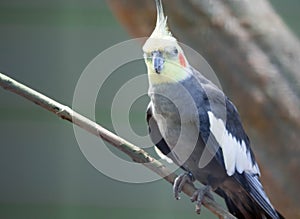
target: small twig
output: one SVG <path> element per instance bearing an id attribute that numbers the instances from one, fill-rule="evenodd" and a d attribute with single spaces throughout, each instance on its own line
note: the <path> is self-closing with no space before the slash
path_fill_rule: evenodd
<path id="1" fill-rule="evenodd" d="M 152 157 L 147 153 L 143 150 L 129 142 L 123 139 L 94 122 L 74 111 L 67 106 L 61 104 L 36 91 L 10 78 L 5 75 L 0 73 L 0 86 L 9 91 L 17 94 L 40 106 L 45 109 L 54 113 L 61 118 L 69 121 L 73 123 L 87 131 L 99 137 L 108 142 L 131 157 L 134 162 L 140 163 L 159 175 L 163 177 L 167 181 L 173 184 L 175 179 L 177 175 L 173 173 L 164 165 Z M 205 196 L 203 203 L 203 205 L 220 218 L 234 219 L 235 217 L 222 208 L 219 204 Z M 183 188 L 183 192 L 187 195 L 190 196 L 196 191 L 193 185 L 186 184 Z"/>

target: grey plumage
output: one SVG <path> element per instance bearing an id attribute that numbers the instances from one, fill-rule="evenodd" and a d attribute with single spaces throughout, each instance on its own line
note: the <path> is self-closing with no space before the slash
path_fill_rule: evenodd
<path id="1" fill-rule="evenodd" d="M 253 153 L 250 147 L 250 141 L 243 128 L 237 109 L 221 90 L 190 66 L 181 47 L 168 29 L 162 6 L 161 0 L 156 0 L 157 8 L 157 21 L 155 29 L 143 47 L 144 55 L 149 77 L 149 96 L 151 100 L 147 112 L 147 119 L 151 138 L 156 146 L 179 166 L 189 173 L 197 180 L 224 198 L 230 212 L 239 218 L 253 219 L 258 218 L 283 218 L 273 207 L 264 191 L 259 179 L 260 173 Z M 177 187 L 175 182 L 174 190 L 176 194 Z M 202 198 L 199 192 L 198 197 Z"/>
<path id="2" fill-rule="evenodd" d="M 191 172 L 196 179 L 205 185 L 210 185 L 220 195 L 224 198 L 231 211 L 240 218 L 261 218 L 267 211 L 266 218 L 280 218 L 272 206 L 265 193 L 259 180 L 259 172 L 249 173 L 244 172 L 240 173 L 236 172 L 231 176 L 227 175 L 222 149 L 210 129 L 210 124 L 208 112 L 212 112 L 216 117 L 225 121 L 226 129 L 240 142 L 244 141 L 251 159 L 247 161 L 252 163 L 253 167 L 257 165 L 252 151 L 250 148 L 250 142 L 242 126 L 237 110 L 227 97 L 216 86 L 206 79 L 198 72 L 191 68 L 193 75 L 184 80 L 178 82 L 179 84 L 172 83 L 149 87 L 149 94 L 151 101 L 148 108 L 148 121 L 150 132 L 150 136 L 154 139 L 157 146 L 163 153 L 167 155 L 185 170 Z M 205 149 L 208 149 L 210 158 L 209 162 L 200 169 L 201 157 Z M 180 131 L 183 139 L 177 143 Z M 191 106 L 195 103 L 195 108 Z"/>

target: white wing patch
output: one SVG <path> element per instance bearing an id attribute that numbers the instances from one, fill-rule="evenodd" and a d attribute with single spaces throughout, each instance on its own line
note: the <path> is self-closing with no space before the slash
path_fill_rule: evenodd
<path id="1" fill-rule="evenodd" d="M 169 163 L 173 163 L 173 162 L 170 158 L 165 155 L 155 146 L 154 147 L 155 151 L 160 158 L 167 161 Z"/>
<path id="2" fill-rule="evenodd" d="M 245 171 L 246 172 L 254 174 L 260 174 L 259 169 L 256 163 L 254 165 L 252 162 L 250 151 L 249 152 L 243 139 L 241 143 L 230 133 L 228 132 L 224 123 L 222 119 L 216 118 L 213 113 L 209 111 L 208 113 L 210 125 L 210 130 L 211 132 L 222 149 L 223 157 L 227 174 L 231 177 L 236 171 L 241 174 Z"/>

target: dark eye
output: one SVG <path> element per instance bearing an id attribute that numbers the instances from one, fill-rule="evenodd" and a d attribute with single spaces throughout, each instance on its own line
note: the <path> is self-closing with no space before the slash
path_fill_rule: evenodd
<path id="1" fill-rule="evenodd" d="M 178 55 L 178 49 L 176 48 L 175 47 L 173 51 L 174 55 Z"/>
<path id="2" fill-rule="evenodd" d="M 167 47 L 165 50 L 165 51 L 167 54 L 168 55 L 172 57 L 174 57 L 178 55 L 178 49 L 175 47 Z"/>

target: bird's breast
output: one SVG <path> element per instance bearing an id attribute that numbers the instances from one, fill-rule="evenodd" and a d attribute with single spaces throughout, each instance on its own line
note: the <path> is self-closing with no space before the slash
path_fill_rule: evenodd
<path id="1" fill-rule="evenodd" d="M 155 114 L 158 114 L 165 118 L 171 119 L 174 122 L 188 123 L 189 122 L 196 122 L 198 119 L 198 108 L 199 102 L 196 97 L 194 97 L 190 91 L 189 87 L 184 86 L 180 83 L 173 83 L 171 84 L 166 84 L 155 86 L 149 88 L 148 94 L 151 99 L 152 104 L 153 108 Z"/>
<path id="2" fill-rule="evenodd" d="M 176 158 L 179 163 L 185 163 L 189 158 L 193 151 L 196 146 L 199 134 L 199 130 L 197 124 L 198 114 L 193 112 L 189 106 L 183 101 L 181 101 L 185 99 L 178 99 L 174 101 L 174 98 L 182 98 L 172 95 L 173 101 L 161 95 L 151 94 L 152 109 L 152 113 L 158 125 L 159 130 L 167 144 Z"/>

